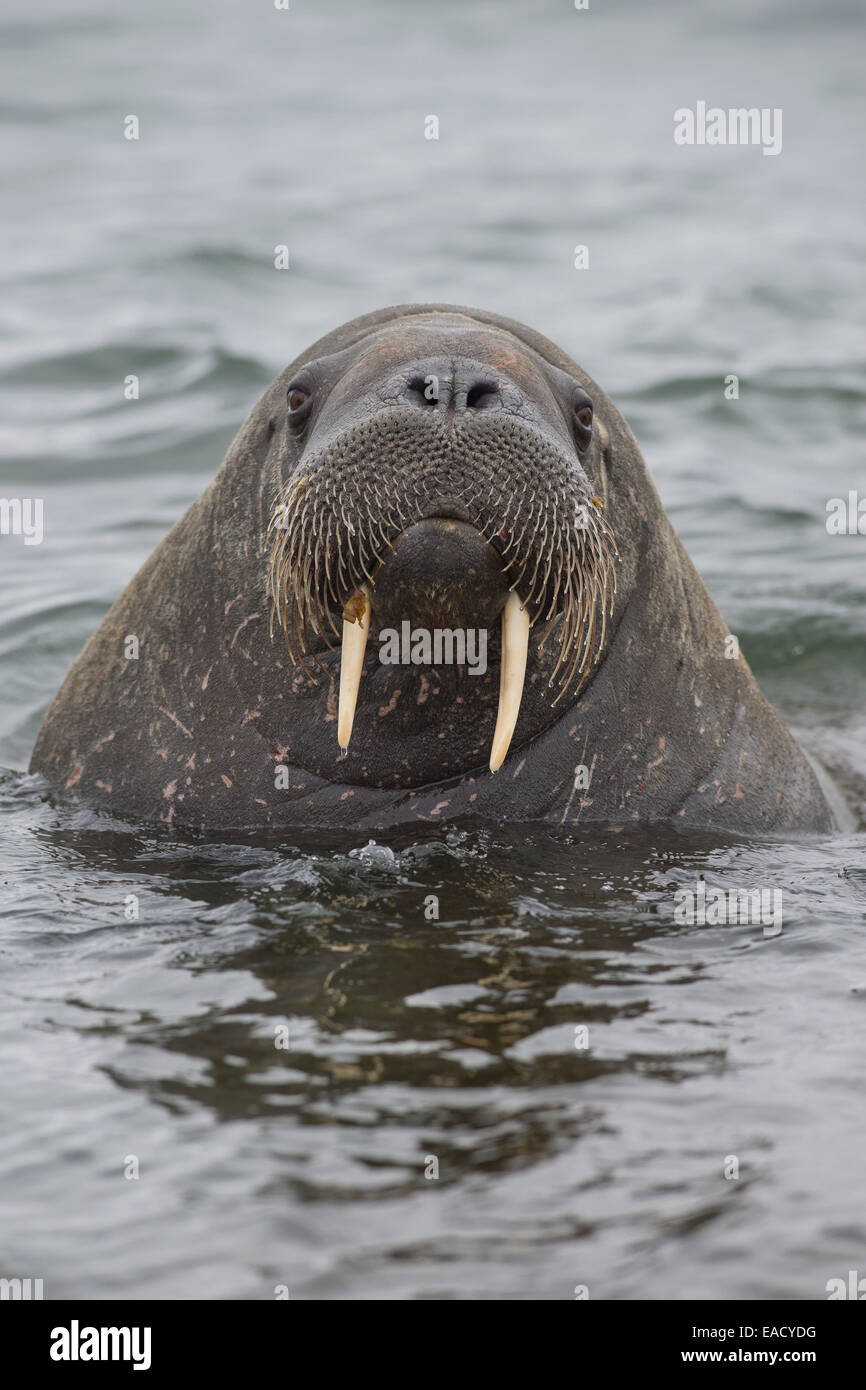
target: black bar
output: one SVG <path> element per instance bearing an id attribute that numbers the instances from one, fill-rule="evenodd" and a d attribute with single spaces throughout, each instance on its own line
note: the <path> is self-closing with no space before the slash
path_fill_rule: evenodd
<path id="1" fill-rule="evenodd" d="M 851 1300 L 812 1302 L 596 1302 L 580 1299 L 548 1325 L 566 1337 L 567 1349 L 525 1338 L 535 1330 L 541 1310 L 530 1298 L 516 1304 L 509 1315 L 507 1335 L 492 1342 L 484 1334 L 498 1325 L 496 1314 L 474 1312 L 471 1323 L 452 1303 L 446 1321 L 425 1303 L 421 1324 L 391 1306 L 386 1326 L 367 1300 L 351 1311 L 345 1303 L 288 1299 L 265 1302 L 5 1301 L 0 1305 L 0 1330 L 5 1362 L 13 1360 L 22 1371 L 50 1372 L 51 1377 L 122 1375 L 156 1376 L 187 1371 L 218 1376 L 279 1374 L 295 1381 L 311 1354 L 325 1371 L 324 1351 L 355 1360 L 356 1372 L 380 1373 L 396 1351 L 403 1376 L 421 1375 L 428 1383 L 439 1351 L 443 1376 L 465 1370 L 465 1351 L 477 1349 L 488 1377 L 499 1347 L 505 1359 L 520 1351 L 548 1373 L 563 1355 L 575 1371 L 613 1376 L 631 1370 L 650 1376 L 678 1367 L 688 1372 L 713 1367 L 732 1370 L 802 1366 L 822 1376 L 858 1365 L 866 1325 L 860 1309 L 843 1305 Z M 402 1331 L 419 1332 L 424 1339 L 422 1365 L 414 1368 L 400 1352 Z M 448 1339 L 452 1329 L 463 1335 L 458 1345 Z M 94 1349 L 106 1359 L 85 1359 Z"/>

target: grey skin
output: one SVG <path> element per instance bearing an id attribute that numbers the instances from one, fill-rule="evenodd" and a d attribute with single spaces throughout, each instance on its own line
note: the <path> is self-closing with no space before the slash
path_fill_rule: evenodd
<path id="1" fill-rule="evenodd" d="M 436 823 L 464 816 L 612 827 L 667 822 L 679 827 L 750 833 L 830 830 L 833 818 L 810 764 L 758 688 L 744 658 L 725 656 L 728 630 L 666 516 L 633 435 L 607 396 L 563 351 L 531 329 L 491 313 L 427 303 L 388 308 L 347 323 L 312 346 L 274 381 L 241 428 L 212 484 L 178 522 L 118 599 L 71 669 L 42 723 L 30 766 L 68 797 L 167 825 L 229 829 L 300 826 L 376 829 L 413 821 Z M 511 479 L 521 477 L 520 441 L 537 441 L 547 469 L 560 467 L 596 498 L 617 542 L 616 596 L 603 644 L 584 684 L 559 698 L 550 678 L 554 656 L 537 648 L 541 622 L 533 624 L 521 713 L 508 757 L 497 774 L 487 770 L 499 689 L 498 618 L 512 582 L 497 540 L 480 536 L 464 496 L 440 496 L 384 550 L 374 577 L 371 632 L 349 753 L 340 758 L 335 724 L 341 650 L 312 638 L 321 665 L 294 665 L 279 625 L 272 631 L 267 583 L 270 517 L 312 461 L 327 473 L 333 453 L 379 437 L 394 422 L 401 444 L 361 461 L 365 497 L 372 477 L 386 499 L 399 492 L 396 461 L 416 437 L 419 459 L 434 440 L 471 475 L 475 453 L 514 438 L 518 452 L 503 453 L 501 500 L 487 499 L 491 515 L 506 507 Z M 489 626 L 488 670 L 484 677 L 453 666 L 382 665 L 377 632 L 406 616 L 418 626 Z M 300 428 L 286 422 L 287 389 L 299 376 L 310 391 Z M 588 396 L 595 411 L 588 431 L 574 416 Z M 428 375 L 439 376 L 439 400 L 426 399 L 421 388 Z M 128 636 L 138 637 L 139 659 L 126 658 Z"/>

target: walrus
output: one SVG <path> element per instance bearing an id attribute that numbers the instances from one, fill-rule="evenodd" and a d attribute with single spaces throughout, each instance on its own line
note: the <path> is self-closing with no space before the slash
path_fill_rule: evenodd
<path id="1" fill-rule="evenodd" d="M 135 818 L 213 830 L 312 827 L 377 828 L 466 817 L 545 821 L 571 826 L 656 824 L 747 833 L 829 830 L 834 819 L 812 766 L 761 691 L 666 516 L 631 429 L 599 386 L 549 339 L 507 317 L 459 306 L 420 303 L 387 308 L 351 321 L 318 341 L 282 372 L 253 408 L 209 487 L 170 531 L 116 602 L 69 672 L 38 733 L 30 767 L 66 795 Z M 485 660 L 469 665 L 468 640 L 485 638 Z"/>

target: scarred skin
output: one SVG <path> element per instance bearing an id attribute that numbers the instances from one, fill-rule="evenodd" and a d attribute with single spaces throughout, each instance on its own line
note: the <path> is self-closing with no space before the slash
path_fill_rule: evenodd
<path id="1" fill-rule="evenodd" d="M 668 521 L 630 429 L 600 388 L 561 349 L 528 328 L 493 314 L 451 306 L 409 305 L 379 311 L 346 324 L 312 346 L 280 375 L 249 414 L 213 482 L 164 539 L 109 612 L 67 676 L 39 731 L 30 767 L 69 797 L 165 824 L 227 829 L 292 826 L 379 828 L 412 821 L 438 822 L 465 816 L 549 821 L 569 825 L 628 825 L 667 822 L 684 827 L 749 833 L 830 830 L 833 818 L 809 763 L 755 683 L 744 657 L 725 657 L 727 628 Z M 292 663 L 280 629 L 270 632 L 267 528 L 276 502 L 303 458 L 383 411 L 403 409 L 407 381 L 432 363 L 455 388 L 448 429 L 482 430 L 487 416 L 470 417 L 457 389 L 470 365 L 490 372 L 502 388 L 495 402 L 500 425 L 508 414 L 578 459 L 568 423 L 568 394 L 578 383 L 595 404 L 592 436 L 579 460 L 617 540 L 616 598 L 603 649 L 585 686 L 553 704 L 549 661 L 531 644 L 521 713 L 509 755 L 496 775 L 486 768 L 499 687 L 497 618 L 507 590 L 478 577 L 478 623 L 491 623 L 488 674 L 474 677 L 451 667 L 382 666 L 370 640 L 349 753 L 341 760 L 335 734 L 339 651 L 323 651 L 318 686 Z M 316 367 L 316 411 L 308 433 L 295 438 L 285 424 L 287 386 L 312 362 Z M 447 584 L 437 598 L 433 578 L 446 559 L 430 553 L 426 617 L 449 619 Z M 374 596 L 373 629 L 396 612 L 385 582 Z M 461 621 L 472 622 L 471 584 L 459 600 Z M 139 659 L 125 658 L 127 636 L 139 639 Z M 589 788 L 575 774 L 580 765 L 589 769 Z M 434 545 L 449 543 L 447 522 Z"/>

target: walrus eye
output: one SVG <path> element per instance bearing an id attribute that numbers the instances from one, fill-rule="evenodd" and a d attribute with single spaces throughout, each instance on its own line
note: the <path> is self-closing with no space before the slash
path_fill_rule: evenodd
<path id="1" fill-rule="evenodd" d="M 305 387 L 301 385 L 291 385 L 288 389 L 287 395 L 288 417 L 290 423 L 294 424 L 300 421 L 304 414 L 307 404 L 311 398 L 311 392 Z"/>
<path id="2" fill-rule="evenodd" d="M 582 392 L 574 403 L 574 415 L 576 431 L 579 447 L 586 447 L 591 438 L 593 419 L 593 408 L 591 400 Z"/>

